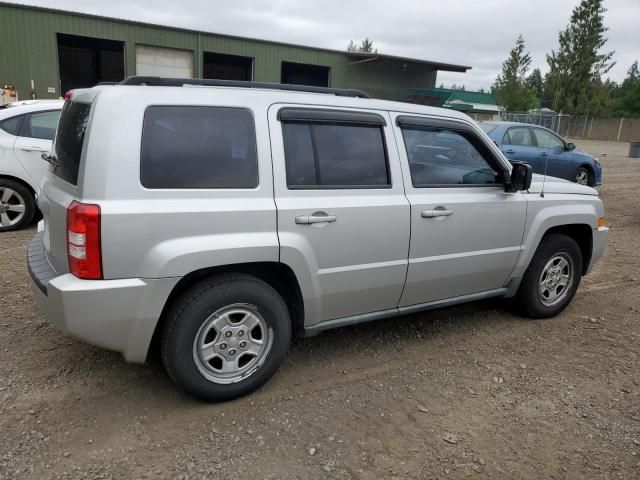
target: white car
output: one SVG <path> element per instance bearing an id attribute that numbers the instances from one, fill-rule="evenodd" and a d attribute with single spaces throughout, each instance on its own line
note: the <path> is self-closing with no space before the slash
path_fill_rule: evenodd
<path id="1" fill-rule="evenodd" d="M 48 163 L 41 158 L 42 154 L 49 151 L 55 134 L 61 110 L 64 104 L 63 100 L 30 100 L 16 102 L 0 108 L 0 232 L 23 228 L 30 224 L 37 210 L 35 198 L 48 167 Z"/>

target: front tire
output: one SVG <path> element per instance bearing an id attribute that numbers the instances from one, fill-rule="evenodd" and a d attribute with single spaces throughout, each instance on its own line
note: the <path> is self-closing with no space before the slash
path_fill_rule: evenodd
<path id="1" fill-rule="evenodd" d="M 571 238 L 565 235 L 553 233 L 544 237 L 535 254 L 524 276 L 517 295 L 517 304 L 525 315 L 534 318 L 547 318 L 557 315 L 565 309 L 573 298 L 580 283 L 583 267 L 582 255 L 578 244 Z"/>
<path id="2" fill-rule="evenodd" d="M 577 169 L 575 176 L 573 180 L 574 182 L 579 184 L 588 186 L 593 187 L 595 182 L 593 173 L 586 167 L 582 166 Z"/>
<path id="3" fill-rule="evenodd" d="M 23 184 L 13 180 L 0 178 L 0 232 L 10 231 L 22 229 L 28 226 L 32 221 L 36 212 L 35 198 L 32 192 Z"/>
<path id="4" fill-rule="evenodd" d="M 244 395 L 258 388 L 273 375 L 285 358 L 291 338 L 291 320 L 286 304 L 277 292 L 268 284 L 252 276 L 241 274 L 226 274 L 204 280 L 189 289 L 174 302 L 169 311 L 162 335 L 161 352 L 162 360 L 166 370 L 174 382 L 187 393 L 205 401 L 225 401 Z"/>

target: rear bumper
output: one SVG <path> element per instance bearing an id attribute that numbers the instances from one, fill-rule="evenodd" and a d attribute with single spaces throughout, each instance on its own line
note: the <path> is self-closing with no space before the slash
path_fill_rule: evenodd
<path id="1" fill-rule="evenodd" d="M 100 347 L 121 352 L 127 361 L 141 363 L 145 362 L 152 337 L 163 308 L 169 295 L 180 278 L 148 279 L 82 280 L 71 274 L 58 275 L 52 268 L 46 258 L 41 232 L 33 238 L 28 251 L 28 265 L 34 294 L 49 323 L 69 336 Z"/>
<path id="2" fill-rule="evenodd" d="M 593 230 L 593 247 L 591 260 L 589 265 L 586 271 L 586 274 L 590 273 L 596 261 L 597 261 L 603 256 L 607 241 L 608 237 L 609 229 L 608 227 L 598 227 Z"/>

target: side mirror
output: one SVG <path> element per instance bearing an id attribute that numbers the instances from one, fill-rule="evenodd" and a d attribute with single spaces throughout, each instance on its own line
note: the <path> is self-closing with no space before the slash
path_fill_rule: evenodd
<path id="1" fill-rule="evenodd" d="M 576 147 L 577 146 L 573 143 L 567 143 L 566 146 L 566 150 L 570 151 L 575 149 Z"/>
<path id="2" fill-rule="evenodd" d="M 514 192 L 515 191 L 527 190 L 530 188 L 532 181 L 532 177 L 533 171 L 531 165 L 525 162 L 512 162 L 512 169 L 510 179 L 506 186 L 508 191 Z"/>

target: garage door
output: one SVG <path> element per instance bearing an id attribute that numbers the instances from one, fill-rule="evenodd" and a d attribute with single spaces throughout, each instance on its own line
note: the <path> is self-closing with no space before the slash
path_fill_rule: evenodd
<path id="1" fill-rule="evenodd" d="M 136 75 L 169 77 L 176 78 L 193 78 L 194 74 L 194 57 L 192 51 L 174 49 L 141 45 L 136 45 Z"/>

